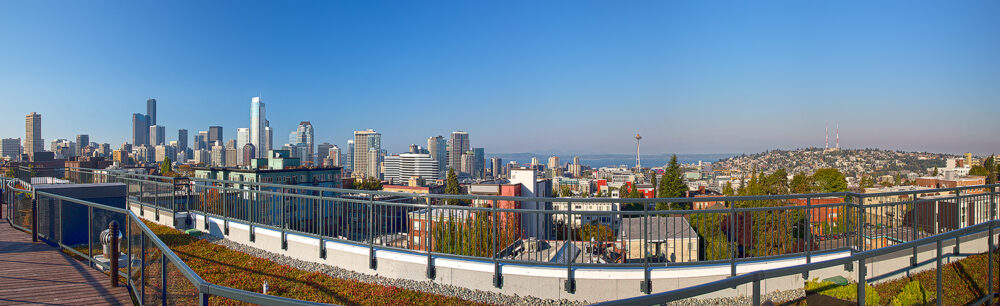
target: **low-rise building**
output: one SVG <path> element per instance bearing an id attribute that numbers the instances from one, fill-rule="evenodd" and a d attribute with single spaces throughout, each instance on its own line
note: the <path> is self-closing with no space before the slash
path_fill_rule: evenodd
<path id="1" fill-rule="evenodd" d="M 658 262 L 690 262 L 699 260 L 699 250 L 700 238 L 685 217 L 673 216 L 666 217 L 658 216 L 649 218 L 624 218 L 622 222 L 619 240 L 624 242 L 626 258 L 625 262 L 640 262 L 647 257 L 651 260 Z M 649 225 L 644 224 L 648 219 Z"/>

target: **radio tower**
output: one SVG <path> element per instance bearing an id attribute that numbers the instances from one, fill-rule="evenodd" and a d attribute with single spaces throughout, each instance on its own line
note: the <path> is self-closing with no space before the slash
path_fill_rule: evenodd
<path id="1" fill-rule="evenodd" d="M 641 171 L 641 167 L 640 148 L 640 141 L 642 137 L 638 134 L 635 135 L 635 136 L 637 147 L 637 157 L 636 168 Z"/>
<path id="2" fill-rule="evenodd" d="M 825 151 L 828 151 L 829 149 L 829 134 L 828 123 L 826 126 L 826 130 L 825 147 Z"/>
<path id="3" fill-rule="evenodd" d="M 839 141 L 839 121 L 836 125 L 836 150 L 840 150 Z"/>

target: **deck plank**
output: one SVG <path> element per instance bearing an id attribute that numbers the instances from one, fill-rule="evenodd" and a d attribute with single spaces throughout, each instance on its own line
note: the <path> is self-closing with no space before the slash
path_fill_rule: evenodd
<path id="1" fill-rule="evenodd" d="M 127 288 L 123 285 L 112 289 L 108 276 L 82 262 L 76 260 L 55 248 L 44 243 L 32 243 L 30 234 L 22 232 L 9 226 L 6 219 L 0 219 L 0 274 L 0 305 L 34 304 L 55 305 L 76 305 L 93 303 L 111 305 L 132 305 L 133 303 Z"/>

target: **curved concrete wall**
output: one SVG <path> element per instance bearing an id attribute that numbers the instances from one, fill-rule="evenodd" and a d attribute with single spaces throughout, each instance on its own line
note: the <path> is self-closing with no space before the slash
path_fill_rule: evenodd
<path id="1" fill-rule="evenodd" d="M 501 289 L 493 286 L 494 267 L 492 262 L 434 257 L 436 276 L 432 282 L 512 295 L 533 296 L 541 298 L 596 302 L 639 296 L 643 272 L 642 268 L 574 268 L 576 291 L 570 294 L 563 287 L 568 273 L 565 267 L 553 267 L 510 264 L 502 264 L 503 285 Z M 250 225 L 238 222 L 229 221 L 229 235 L 223 235 L 223 219 L 210 218 L 207 233 L 249 246 L 306 261 L 331 265 L 361 273 L 400 279 L 426 281 L 427 255 L 376 249 L 377 269 L 369 269 L 369 247 L 333 241 L 324 241 L 328 257 L 320 258 L 320 239 L 288 233 L 288 250 L 281 249 L 281 232 L 268 229 L 255 228 L 255 241 L 250 241 Z M 705 283 L 730 277 L 730 267 L 727 263 L 710 265 L 663 267 L 651 268 L 652 292 L 661 292 Z M 933 244 L 919 248 L 917 260 L 923 265 L 910 267 L 912 251 L 908 250 L 886 255 L 867 262 L 867 279 L 871 282 L 890 280 L 924 270 L 934 269 L 935 250 Z M 804 257 L 738 263 L 737 274 L 803 264 L 807 261 Z M 760 284 L 763 292 L 796 289 L 801 289 L 806 279 L 804 275 L 792 275 L 764 280 Z M 808 279 L 843 276 L 851 280 L 857 280 L 857 270 L 842 266 L 835 266 L 810 272 Z M 961 253 L 966 254 L 987 252 L 986 233 L 961 238 Z M 700 298 L 748 295 L 752 287 L 748 284 L 729 290 L 720 291 Z M 848 251 L 813 256 L 813 262 L 849 256 Z M 192 225 L 201 230 L 205 230 L 204 215 L 191 213 L 195 220 Z M 173 217 L 161 215 L 159 223 L 173 227 Z M 945 253 L 953 252 L 954 239 L 945 243 Z M 948 256 L 946 262 L 957 260 L 964 256 Z M 145 218 L 154 219 L 149 209 Z"/>

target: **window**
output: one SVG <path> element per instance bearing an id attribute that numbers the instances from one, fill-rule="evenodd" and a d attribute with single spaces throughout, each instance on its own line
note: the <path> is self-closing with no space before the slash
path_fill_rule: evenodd
<path id="1" fill-rule="evenodd" d="M 413 237 L 413 242 L 415 246 L 419 246 L 420 245 L 420 241 L 419 237 Z"/>
<path id="2" fill-rule="evenodd" d="M 413 226 L 413 230 L 419 231 L 420 229 L 420 223 L 418 221 L 414 221 Z"/>

